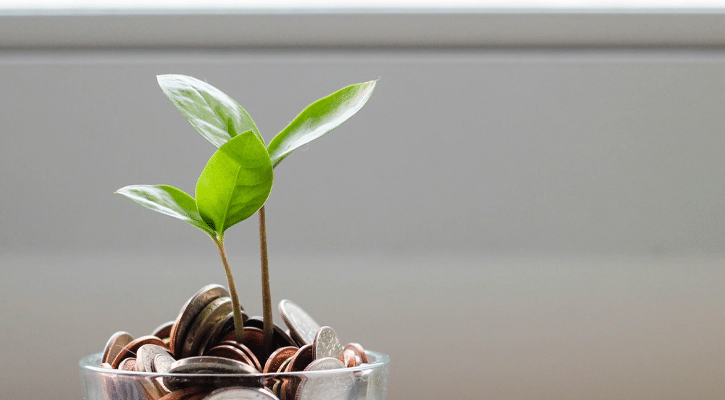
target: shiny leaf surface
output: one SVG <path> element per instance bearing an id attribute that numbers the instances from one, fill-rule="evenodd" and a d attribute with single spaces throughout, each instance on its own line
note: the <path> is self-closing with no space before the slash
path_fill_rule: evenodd
<path id="1" fill-rule="evenodd" d="M 220 147 L 229 140 L 248 130 L 252 130 L 259 140 L 264 142 L 255 124 L 250 116 L 238 103 L 218 89 L 207 83 L 192 77 L 181 75 L 158 75 L 157 80 L 164 93 L 197 131 L 216 147 Z"/>
<path id="2" fill-rule="evenodd" d="M 201 217 L 197 209 L 195 200 L 191 196 L 176 188 L 165 185 L 130 185 L 117 190 L 116 193 L 120 194 L 149 209 L 184 221 L 212 235 L 215 233 Z"/>
<path id="3" fill-rule="evenodd" d="M 327 133 L 334 129 L 351 117 L 364 106 L 372 94 L 377 81 L 370 81 L 363 83 L 350 85 L 309 105 L 282 131 L 269 143 L 268 150 L 273 166 L 277 165 L 294 150 Z"/>
<path id="4" fill-rule="evenodd" d="M 273 182 L 273 174 L 271 162 L 265 146 L 258 140 L 252 131 L 248 131 L 235 137 L 220 147 L 212 156 L 198 179 L 196 187 L 196 203 L 201 216 L 218 234 L 222 234 L 228 228 L 252 215 L 263 206 L 267 199 L 271 190 Z"/>

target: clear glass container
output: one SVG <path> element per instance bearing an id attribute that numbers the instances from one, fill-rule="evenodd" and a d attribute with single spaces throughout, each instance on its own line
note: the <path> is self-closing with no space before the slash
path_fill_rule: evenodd
<path id="1" fill-rule="evenodd" d="M 204 395 L 218 389 L 230 387 L 267 388 L 281 400 L 385 400 L 387 379 L 390 359 L 386 354 L 365 350 L 370 362 L 356 367 L 320 371 L 256 374 L 167 374 L 138 372 L 109 369 L 100 366 L 101 353 L 94 354 L 80 360 L 79 365 L 85 400 L 162 400 L 203 399 Z"/>

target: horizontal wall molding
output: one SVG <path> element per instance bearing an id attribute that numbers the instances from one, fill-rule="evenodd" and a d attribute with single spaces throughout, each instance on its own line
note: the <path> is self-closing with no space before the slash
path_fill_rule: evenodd
<path id="1" fill-rule="evenodd" d="M 638 13 L 577 12 L 405 13 L 300 13 L 234 14 L 212 13 L 72 15 L 0 15 L 0 49 L 185 49 L 208 48 L 226 49 L 281 48 L 518 48 L 725 48 L 725 12 L 672 12 Z"/>

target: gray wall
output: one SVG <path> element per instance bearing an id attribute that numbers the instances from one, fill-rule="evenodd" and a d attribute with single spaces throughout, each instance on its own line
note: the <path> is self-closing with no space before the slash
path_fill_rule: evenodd
<path id="1" fill-rule="evenodd" d="M 175 316 L 182 303 L 202 285 L 224 280 L 214 247 L 204 235 L 181 222 L 145 210 L 112 192 L 127 184 L 167 183 L 189 191 L 214 148 L 196 133 L 157 88 L 155 74 L 186 73 L 218 86 L 247 109 L 268 141 L 308 103 L 350 83 L 381 78 L 374 96 L 363 110 L 335 132 L 289 157 L 276 171 L 275 186 L 267 208 L 274 299 L 291 298 L 348 340 L 392 355 L 389 398 L 592 399 L 633 398 L 643 399 L 722 398 L 724 284 L 723 261 L 725 177 L 725 89 L 725 53 L 719 50 L 430 50 L 412 51 L 275 50 L 195 51 L 7 51 L 0 53 L 0 239 L 3 305 L 0 311 L 3 360 L 0 383 L 7 398 L 81 398 L 75 367 L 78 358 L 101 349 L 109 335 L 119 329 L 141 335 Z M 228 246 L 245 307 L 259 313 L 256 225 L 250 220 L 228 231 Z"/>

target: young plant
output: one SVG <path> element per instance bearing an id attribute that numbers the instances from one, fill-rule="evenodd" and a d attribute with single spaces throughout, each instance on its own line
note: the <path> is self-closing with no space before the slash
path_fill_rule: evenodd
<path id="1" fill-rule="evenodd" d="M 264 141 L 252 119 L 246 111 L 230 97 L 207 83 L 192 77 L 180 75 L 159 75 L 157 81 L 165 94 L 199 133 L 215 146 L 220 147 L 235 139 L 239 132 L 249 130 L 253 132 L 262 144 Z M 309 105 L 285 128 L 275 136 L 266 149 L 273 169 L 277 165 L 296 149 L 333 130 L 361 109 L 373 93 L 376 80 L 348 86 Z M 269 276 L 267 248 L 265 206 L 259 208 L 259 224 L 263 309 L 263 327 L 265 342 L 264 347 L 268 355 L 271 348 L 273 328 L 272 317 L 272 307 Z"/>
<path id="2" fill-rule="evenodd" d="M 257 212 L 266 202 L 273 184 L 273 169 L 267 150 L 254 131 L 248 129 L 222 144 L 212 156 L 198 179 L 195 190 L 196 199 L 176 188 L 165 185 L 130 185 L 116 191 L 147 208 L 182 220 L 200 229 L 209 235 L 217 247 L 224 267 L 232 302 L 236 337 L 238 342 L 243 343 L 243 323 L 240 305 L 235 285 L 224 247 L 224 234 L 227 229 Z"/>

